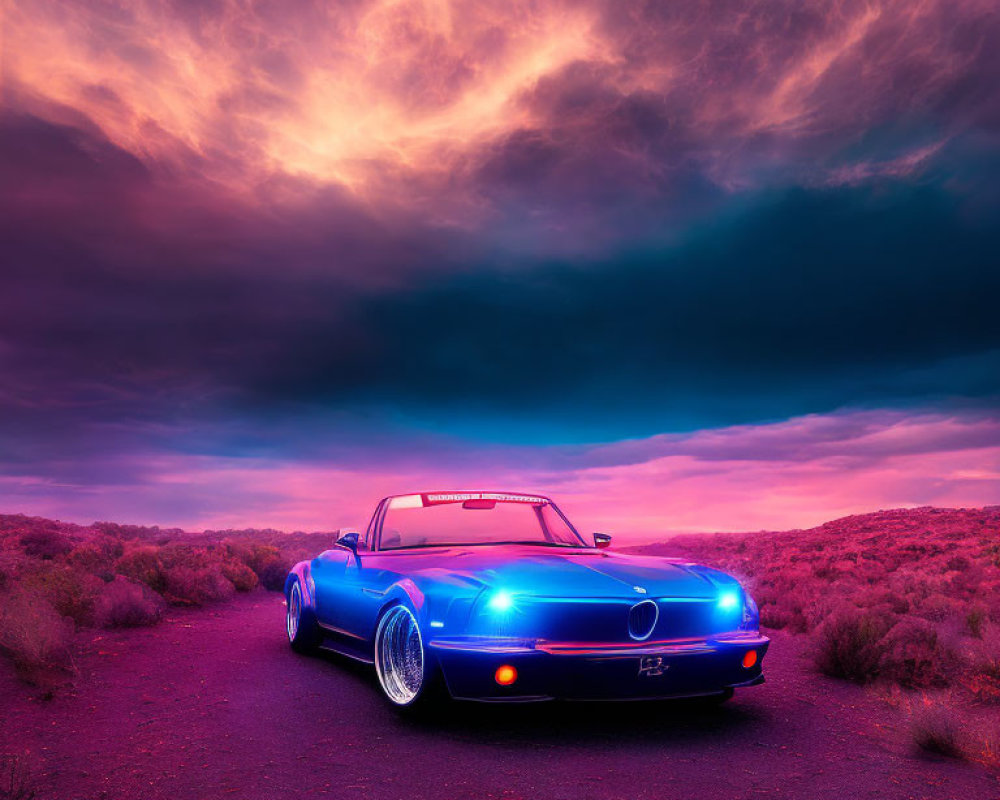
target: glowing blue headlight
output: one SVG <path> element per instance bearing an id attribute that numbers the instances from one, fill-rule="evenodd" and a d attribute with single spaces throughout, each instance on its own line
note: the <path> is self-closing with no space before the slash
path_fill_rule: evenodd
<path id="1" fill-rule="evenodd" d="M 501 590 L 492 595 L 488 602 L 488 606 L 492 611 L 499 612 L 504 612 L 510 610 L 513 605 L 513 599 L 509 592 Z"/>
<path id="2" fill-rule="evenodd" d="M 725 592 L 719 597 L 718 606 L 721 610 L 732 610 L 737 608 L 740 604 L 740 598 L 738 592 Z"/>

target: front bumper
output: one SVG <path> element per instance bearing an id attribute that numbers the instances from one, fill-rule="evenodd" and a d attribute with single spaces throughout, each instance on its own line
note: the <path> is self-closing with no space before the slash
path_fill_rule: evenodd
<path id="1" fill-rule="evenodd" d="M 428 646 L 439 662 L 450 693 L 454 698 L 506 702 L 554 699 L 647 699 L 715 695 L 731 688 L 763 683 L 762 662 L 770 640 L 756 632 L 736 632 L 703 639 L 684 639 L 624 644 L 553 642 L 456 637 L 432 640 Z M 514 666 L 518 679 L 509 686 L 500 686 L 493 676 L 500 665 Z M 744 656 L 752 649 L 757 657 L 752 667 L 744 667 Z"/>

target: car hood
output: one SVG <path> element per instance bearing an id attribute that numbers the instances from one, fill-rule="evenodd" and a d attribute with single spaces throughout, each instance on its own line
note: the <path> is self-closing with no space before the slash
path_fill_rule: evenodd
<path id="1" fill-rule="evenodd" d="M 463 579 L 487 588 L 540 597 L 582 598 L 651 596 L 656 597 L 714 598 L 723 586 L 734 586 L 736 581 L 725 574 L 705 567 L 659 557 L 632 555 L 586 549 L 561 551 L 536 547 L 508 546 L 436 549 L 392 556 L 402 562 L 393 566 L 397 571 L 414 577 Z"/>

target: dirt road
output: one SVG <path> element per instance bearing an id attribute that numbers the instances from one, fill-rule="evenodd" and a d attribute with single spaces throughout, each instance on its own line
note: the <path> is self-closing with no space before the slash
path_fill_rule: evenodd
<path id="1" fill-rule="evenodd" d="M 40 798 L 164 800 L 309 797 L 396 798 L 547 798 L 709 799 L 748 797 L 847 800 L 853 798 L 919 798 L 977 800 L 1000 797 L 999 779 L 980 767 L 914 755 L 892 712 L 859 688 L 812 674 L 800 657 L 796 639 L 778 635 L 765 664 L 768 683 L 742 692 L 726 706 L 705 711 L 669 704 L 549 704 L 509 707 L 455 704 L 437 718 L 419 723 L 398 718 L 381 700 L 370 671 L 333 657 L 310 658 L 291 653 L 284 639 L 282 599 L 272 594 L 256 593 L 214 610 L 174 611 L 159 628 L 98 634 L 80 658 L 77 688 L 47 701 L 35 698 L 5 670 L 0 676 L 0 700 L 3 708 L 0 753 L 28 753 L 35 770 Z"/>

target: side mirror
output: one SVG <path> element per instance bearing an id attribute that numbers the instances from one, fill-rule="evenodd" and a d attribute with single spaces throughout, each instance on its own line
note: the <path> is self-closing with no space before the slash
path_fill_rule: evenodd
<path id="1" fill-rule="evenodd" d="M 604 533 L 595 533 L 593 535 L 595 547 L 599 549 L 605 549 L 609 547 L 612 539 L 611 535 Z"/>
<path id="2" fill-rule="evenodd" d="M 357 556 L 359 541 L 359 532 L 346 532 L 337 539 L 336 544 L 347 548 L 353 552 Z"/>

